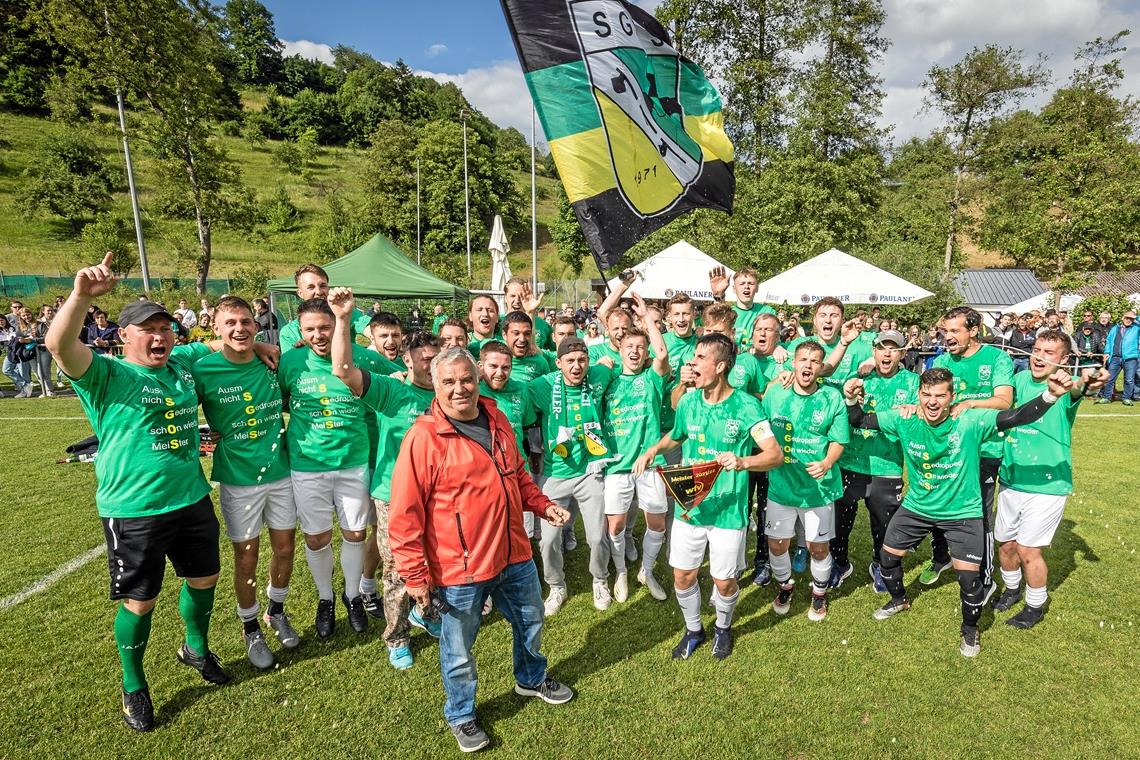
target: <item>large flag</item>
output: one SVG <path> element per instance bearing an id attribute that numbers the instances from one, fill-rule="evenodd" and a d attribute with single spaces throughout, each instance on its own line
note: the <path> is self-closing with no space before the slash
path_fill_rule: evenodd
<path id="1" fill-rule="evenodd" d="M 677 53 L 665 29 L 652 15 L 624 0 L 501 0 L 535 106 L 567 194 L 601 269 L 615 265 L 632 244 L 677 216 L 700 206 L 731 213 L 734 190 L 733 147 L 724 131 L 720 97 L 699 66 Z"/>

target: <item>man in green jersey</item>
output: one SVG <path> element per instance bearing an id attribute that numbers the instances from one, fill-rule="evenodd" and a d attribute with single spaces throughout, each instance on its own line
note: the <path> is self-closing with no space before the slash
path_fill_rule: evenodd
<path id="1" fill-rule="evenodd" d="M 458 347 L 467 348 L 469 335 L 466 324 L 459 320 L 455 319 L 446 319 L 440 326 L 438 333 L 442 350 L 452 347 Z"/>
<path id="2" fill-rule="evenodd" d="M 858 502 L 863 499 L 867 507 L 874 550 L 869 570 L 875 590 L 880 593 L 886 593 L 877 559 L 880 552 L 887 525 L 901 502 L 903 488 L 901 451 L 898 442 L 874 430 L 864 428 L 852 431 L 851 438 L 839 461 L 844 493 L 835 502 L 835 533 L 830 543 L 833 565 L 830 587 L 835 589 L 854 571 L 848 552 L 850 534 L 856 521 Z M 899 331 L 887 330 L 877 334 L 873 348 L 874 370 L 862 381 L 864 411 L 870 413 L 917 404 L 918 375 L 900 367 L 907 340 Z"/>
<path id="3" fill-rule="evenodd" d="M 468 321 L 471 327 L 471 337 L 467 347 L 470 353 L 477 355 L 483 344 L 499 336 L 499 314 L 497 302 L 489 295 L 479 295 L 472 300 L 469 308 Z"/>
<path id="4" fill-rule="evenodd" d="M 552 330 L 551 341 L 556 348 L 565 338 L 577 336 L 577 326 L 573 318 L 564 316 L 559 316 L 554 318 L 552 325 Z M 549 350 L 544 352 L 552 364 L 556 366 L 557 354 L 557 350 Z"/>
<path id="5" fill-rule="evenodd" d="M 150 731 L 155 721 L 143 664 L 154 608 L 161 588 L 167 556 L 183 583 L 177 604 L 186 629 L 185 641 L 176 654 L 180 662 L 195 668 L 209 683 L 226 684 L 230 679 L 208 647 L 208 629 L 219 571 L 218 524 L 209 495 L 210 488 L 199 463 L 198 401 L 191 372 L 194 362 L 221 346 L 220 341 L 175 346 L 174 318 L 159 304 L 144 300 L 128 303 L 117 319 L 123 351 L 122 360 L 96 354 L 78 338 L 92 300 L 112 291 L 116 283 L 109 252 L 100 264 L 80 270 L 75 276 L 73 289 L 46 332 L 45 345 L 72 383 L 101 446 L 94 468 L 98 484 L 95 498 L 106 540 L 111 599 L 122 601 L 115 617 L 114 633 L 123 673 L 122 709 L 125 722 L 136 731 Z M 276 356 L 276 349 L 261 343 L 254 349 L 260 357 Z"/>
<path id="6" fill-rule="evenodd" d="M 536 378 L 554 371 L 558 368 L 545 352 L 539 350 L 535 345 L 532 318 L 522 311 L 512 311 L 506 315 L 503 321 L 503 342 L 507 347 L 512 355 L 511 372 L 511 379 L 526 385 Z"/>
<path id="7" fill-rule="evenodd" d="M 1107 381 L 1109 374 L 1105 368 L 1085 368 L 1070 390 L 1039 420 L 1011 431 L 1005 436 L 995 527 L 1004 591 L 995 601 L 994 608 L 999 611 L 1009 610 L 1020 600 L 1023 571 L 1026 583 L 1024 608 L 1005 622 L 1016 627 L 1028 630 L 1041 620 L 1048 597 L 1047 586 L 1048 568 L 1041 550 L 1050 545 L 1062 517 L 1068 494 L 1072 491 L 1071 431 L 1081 396 L 1095 394 Z M 1027 369 L 1014 375 L 1014 392 L 1019 406 L 1046 391 L 1049 377 L 1056 367 L 1065 365 L 1072 350 L 1071 338 L 1061 330 L 1047 329 L 1037 335 Z"/>
<path id="8" fill-rule="evenodd" d="M 892 598 L 873 614 L 882 621 L 910 608 L 903 583 L 902 558 L 937 527 L 944 531 L 960 586 L 962 617 L 960 653 L 971 658 L 980 652 L 979 620 L 984 606 L 984 591 L 981 575 L 985 538 L 982 520 L 983 507 L 978 450 L 994 433 L 1039 420 L 1059 398 L 1069 392 L 1074 384 L 1066 371 L 1057 371 L 1047 379 L 1047 391 L 1015 410 L 969 409 L 953 415 L 955 377 L 946 368 L 933 368 L 920 375 L 918 412 L 906 407 L 873 414 L 863 413 L 861 379 L 851 379 L 844 389 L 851 426 L 874 429 L 899 439 L 909 486 L 900 507 L 890 520 L 879 559 L 882 577 Z"/>
<path id="9" fill-rule="evenodd" d="M 384 310 L 371 315 L 367 330 L 367 334 L 370 340 L 370 348 L 382 358 L 381 364 L 391 372 L 406 372 L 407 369 L 402 359 L 404 338 L 402 325 L 398 315 Z"/>
<path id="10" fill-rule="evenodd" d="M 269 669 L 275 661 L 260 627 L 256 582 L 261 530 L 267 524 L 272 551 L 266 592 L 269 602 L 265 618 L 285 648 L 295 648 L 301 642 L 284 609 L 294 562 L 297 517 L 286 454 L 282 396 L 275 373 L 257 360 L 253 350 L 257 332 L 253 311 L 243 299 L 227 295 L 216 303 L 213 325 L 223 344 L 222 350 L 197 361 L 192 369 L 196 390 L 210 428 L 218 433 L 211 478 L 219 483 L 220 509 L 234 553 L 234 590 L 248 658 L 257 669 Z"/>
<path id="11" fill-rule="evenodd" d="M 536 349 L 550 349 L 554 347 L 550 341 L 552 333 L 551 326 L 537 315 L 542 299 L 541 295 L 534 294 L 530 282 L 522 277 L 512 277 L 506 284 L 504 291 L 504 301 L 507 312 L 521 312 L 528 316 L 532 321 L 534 343 Z M 505 337 L 506 327 L 502 328 Z"/>
<path id="12" fill-rule="evenodd" d="M 849 441 L 850 433 L 842 396 L 837 390 L 820 382 L 819 375 L 824 363 L 824 348 L 815 341 L 806 341 L 796 348 L 793 358 L 793 381 L 790 389 L 775 381 L 770 384 L 762 402 L 765 414 L 783 450 L 783 466 L 770 475 L 766 509 L 765 532 L 768 538 L 772 575 L 781 586 L 773 602 L 773 609 L 779 616 L 789 613 L 794 587 L 791 558 L 788 553 L 790 541 L 796 533 L 797 523 L 802 525 L 809 555 L 812 580 L 812 600 L 807 616 L 814 621 L 824 620 L 827 613 L 827 592 L 830 584 L 832 563 L 828 545 L 834 530 L 834 502 L 843 492 L 842 479 L 835 465 Z"/>
<path id="13" fill-rule="evenodd" d="M 685 621 L 686 632 L 672 653 L 675 659 L 688 659 L 706 638 L 701 619 L 701 596 L 697 578 L 707 552 L 713 584 L 712 601 L 716 611 L 711 654 L 719 660 L 730 656 L 733 646 L 731 626 L 739 591 L 737 576 L 743 565 L 747 531 L 747 470 L 768 470 L 781 464 L 781 454 L 757 398 L 733 389 L 726 379 L 735 358 L 736 348 L 734 338 L 715 333 L 702 336 L 687 369 L 697 390 L 684 396 L 677 407 L 674 428 L 636 459 L 631 472 L 641 477 L 662 452 L 681 445 L 684 465 L 715 461 L 723 467 L 702 502 L 687 510 L 678 504 L 672 528 L 668 561 L 674 569 L 674 592 Z"/>
<path id="14" fill-rule="evenodd" d="M 795 338 L 784 347 L 789 359 L 798 345 L 808 340 L 814 340 L 825 348 L 826 358 L 821 373 L 822 382 L 842 392 L 845 381 L 856 376 L 861 363 L 871 360 L 871 341 L 862 330 L 858 320 L 845 321 L 844 304 L 836 298 L 828 296 L 821 299 L 813 305 L 813 336 Z M 777 350 L 776 355 L 779 361 L 781 352 Z"/>
<path id="15" fill-rule="evenodd" d="M 329 289 L 329 277 L 324 269 L 314 264 L 304 264 L 296 270 L 294 277 L 296 288 L 296 295 L 303 301 L 314 299 L 326 300 Z M 298 317 L 285 324 L 281 329 L 278 341 L 282 351 L 304 346 Z M 366 330 L 369 324 L 370 316 L 359 310 L 355 315 L 353 325 L 353 334 Z"/>
<path id="16" fill-rule="evenodd" d="M 735 340 L 738 346 L 747 346 L 750 340 L 754 321 L 760 314 L 769 313 L 774 315 L 776 310 L 767 304 L 754 302 L 759 280 L 756 271 L 750 268 L 745 268 L 736 272 L 732 279 L 735 298 L 733 308 L 736 313 L 735 328 Z M 729 280 L 725 267 L 717 266 L 709 272 L 710 289 L 715 301 L 723 301 L 729 285 Z"/>
<path id="17" fill-rule="evenodd" d="M 622 372 L 614 378 L 606 392 L 604 424 L 614 448 L 614 456 L 606 467 L 604 490 L 606 520 L 616 574 L 613 592 L 614 599 L 620 603 L 628 600 L 628 586 L 626 542 L 634 539 L 626 534 L 627 516 L 635 494 L 646 521 L 641 567 L 637 577 L 655 599 L 664 600 L 667 595 L 653 575 L 654 566 L 665 538 L 667 505 L 663 481 L 654 471 L 632 474 L 632 467 L 638 456 L 660 438 L 660 417 L 666 380 L 670 372 L 668 353 L 657 325 L 649 316 L 643 298 L 634 294 L 634 311 L 646 328 L 631 327 L 621 342 Z M 650 345 L 657 357 L 650 360 Z"/>
<path id="18" fill-rule="evenodd" d="M 587 347 L 579 337 L 568 337 L 559 345 L 557 363 L 560 370 L 538 378 L 528 386 L 534 408 L 541 414 L 545 449 L 543 469 L 546 476 L 542 488 L 547 497 L 564 509 L 574 500 L 581 514 L 590 551 L 589 569 L 592 576 L 594 606 L 600 610 L 607 609 L 612 599 L 607 584 L 610 548 L 605 529 L 603 478 L 604 466 L 611 455 L 602 425 L 604 394 L 614 374 L 611 368 L 601 363 L 590 367 Z M 541 525 L 540 549 L 543 562 L 543 573 L 550 590 L 544 606 L 547 617 L 557 614 L 567 597 L 563 552 L 562 529 L 544 521 Z"/>
<path id="19" fill-rule="evenodd" d="M 933 366 L 948 369 L 955 377 L 955 415 L 972 408 L 1008 410 L 1013 402 L 1013 364 L 1008 354 L 996 346 L 980 343 L 981 315 L 970 307 L 962 306 L 947 310 L 941 322 L 945 337 L 945 352 L 935 359 Z M 993 579 L 993 539 L 992 524 L 998 475 L 1003 449 L 1002 441 L 996 438 L 983 443 L 980 453 L 981 461 L 979 473 L 984 510 L 982 515 L 985 537 L 982 571 L 986 602 L 996 589 Z M 945 540 L 940 531 L 932 532 L 932 559 L 920 576 L 921 583 L 933 584 L 945 568 L 948 557 Z"/>
<path id="20" fill-rule="evenodd" d="M 433 309 L 433 319 L 431 328 L 431 332 L 438 336 L 440 331 L 442 324 L 448 320 L 449 316 L 445 313 L 442 305 L 436 304 Z"/>
<path id="21" fill-rule="evenodd" d="M 330 292 L 329 303 L 336 320 L 332 343 L 332 361 L 335 375 L 368 410 L 375 413 L 379 428 L 379 439 L 370 489 L 376 522 L 376 542 L 382 566 L 385 628 L 383 635 L 389 651 L 390 665 L 401 670 L 411 667 L 414 661 L 409 645 L 409 625 L 416 625 L 438 639 L 439 622 L 410 607 L 410 599 L 395 566 L 391 551 L 388 528 L 392 475 L 402 439 L 415 420 L 429 408 L 434 397 L 430 373 L 431 360 L 440 352 L 438 337 L 419 330 L 409 333 L 404 340 L 404 361 L 408 367 L 408 382 L 398 382 L 358 365 L 351 337 L 351 316 L 355 307 L 351 288 L 335 288 Z"/>

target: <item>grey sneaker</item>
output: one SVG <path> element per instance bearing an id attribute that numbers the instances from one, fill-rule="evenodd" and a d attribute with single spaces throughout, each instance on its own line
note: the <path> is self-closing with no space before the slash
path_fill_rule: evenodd
<path id="1" fill-rule="evenodd" d="M 300 642 L 299 635 L 291 624 L 287 613 L 283 612 L 276 615 L 265 614 L 263 619 L 274 631 L 279 641 L 283 647 L 291 649 L 297 647 Z"/>
<path id="2" fill-rule="evenodd" d="M 257 668 L 263 670 L 271 668 L 275 661 L 266 641 L 263 633 L 260 629 L 243 635 L 249 661 Z"/>
<path id="3" fill-rule="evenodd" d="M 574 695 L 574 691 L 568 686 L 548 675 L 541 684 L 535 687 L 527 687 L 516 683 L 515 692 L 522 696 L 537 697 L 549 704 L 563 704 L 570 701 Z"/>
<path id="4" fill-rule="evenodd" d="M 491 740 L 474 719 L 465 723 L 450 727 L 453 734 L 457 741 L 460 750 L 465 753 L 476 752 L 488 746 Z"/>

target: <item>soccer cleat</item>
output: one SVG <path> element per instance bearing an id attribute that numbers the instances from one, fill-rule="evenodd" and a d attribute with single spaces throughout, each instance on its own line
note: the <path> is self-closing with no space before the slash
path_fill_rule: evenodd
<path id="1" fill-rule="evenodd" d="M 813 592 L 811 605 L 808 611 L 808 618 L 813 621 L 823 621 L 826 617 L 828 607 L 826 593 L 820 594 Z"/>
<path id="2" fill-rule="evenodd" d="M 648 573 L 642 567 L 637 574 L 637 580 L 646 587 L 652 597 L 659 601 L 664 601 L 667 597 L 667 593 L 652 573 Z"/>
<path id="3" fill-rule="evenodd" d="M 1095 403 L 1096 405 L 1107 404 L 1111 403 L 1111 400 L 1107 398 L 1102 397 L 1097 399 Z"/>
<path id="4" fill-rule="evenodd" d="M 414 663 L 414 659 L 409 647 L 407 644 L 397 647 L 389 646 L 389 662 L 396 670 L 405 670 L 411 668 Z"/>
<path id="5" fill-rule="evenodd" d="M 625 603 L 628 599 L 628 572 L 621 572 L 616 575 L 613 591 L 614 600 L 620 603 Z"/>
<path id="6" fill-rule="evenodd" d="M 274 657 L 268 646 L 262 631 L 259 629 L 243 635 L 247 652 L 247 657 L 252 665 L 258 669 L 265 670 L 272 667 L 274 663 Z"/>
<path id="7" fill-rule="evenodd" d="M 770 565 L 766 562 L 757 566 L 754 571 L 753 584 L 760 586 L 766 586 L 770 583 L 772 578 Z"/>
<path id="8" fill-rule="evenodd" d="M 635 542 L 632 537 L 628 537 L 626 542 L 625 549 L 625 557 L 627 562 L 634 562 L 638 560 L 639 556 L 638 550 Z"/>
<path id="9" fill-rule="evenodd" d="M 852 575 L 853 571 L 853 567 L 852 563 L 848 562 L 842 565 L 833 564 L 831 575 L 828 588 L 838 588 L 844 580 Z"/>
<path id="10" fill-rule="evenodd" d="M 910 602 L 904 598 L 900 600 L 892 599 L 882 606 L 874 611 L 873 616 L 875 620 L 885 620 L 895 615 L 910 609 Z"/>
<path id="11" fill-rule="evenodd" d="M 809 556 L 808 550 L 804 547 L 797 547 L 793 553 L 792 562 L 793 573 L 801 573 L 805 572 L 808 566 Z"/>
<path id="12" fill-rule="evenodd" d="M 194 654 L 184 643 L 177 652 L 178 661 L 198 671 L 204 680 L 219 685 L 227 684 L 232 678 L 223 670 L 215 654 L 209 651 L 201 656 Z"/>
<path id="13" fill-rule="evenodd" d="M 1002 612 L 1009 610 L 1021 599 L 1022 594 L 1020 586 L 1012 589 L 1008 587 L 993 601 L 993 608 L 995 611 Z"/>
<path id="14" fill-rule="evenodd" d="M 335 605 L 333 600 L 319 599 L 317 608 L 315 625 L 317 634 L 319 638 L 326 639 L 333 635 L 335 628 Z"/>
<path id="15" fill-rule="evenodd" d="M 551 617 L 559 612 L 567 598 L 567 593 L 565 588 L 561 587 L 551 587 L 544 603 L 544 611 L 545 617 Z"/>
<path id="16" fill-rule="evenodd" d="M 570 701 L 574 696 L 574 691 L 568 686 L 547 675 L 541 684 L 535 687 L 527 687 L 517 683 L 514 690 L 518 695 L 529 697 L 537 697 L 549 704 L 563 704 Z"/>
<path id="17" fill-rule="evenodd" d="M 961 631 L 960 653 L 966 657 L 976 657 L 980 652 L 980 632 L 977 627 L 972 626 L 970 627 L 963 625 Z"/>
<path id="18" fill-rule="evenodd" d="M 789 582 L 781 585 L 776 596 L 773 601 L 773 611 L 780 616 L 788 614 L 791 604 L 794 588 L 794 582 Z"/>
<path id="19" fill-rule="evenodd" d="M 410 624 L 425 631 L 431 636 L 436 639 L 440 638 L 442 624 L 438 617 L 433 619 L 429 618 L 424 618 L 418 607 L 414 604 L 408 615 L 408 620 Z"/>
<path id="20" fill-rule="evenodd" d="M 375 619 L 384 619 L 384 614 L 382 600 L 378 593 L 361 593 L 365 610 L 369 616 Z"/>
<path id="21" fill-rule="evenodd" d="M 1129 399 L 1123 399 L 1121 403 L 1125 406 L 1131 406 L 1134 404 L 1133 400 Z M 49 395 L 51 395 L 50 392 Z"/>
<path id="22" fill-rule="evenodd" d="M 122 694 L 122 708 L 124 722 L 132 729 L 139 732 L 150 732 L 154 727 L 154 717 L 153 706 L 148 688 L 144 688 L 129 693 L 124 690 Z"/>
<path id="23" fill-rule="evenodd" d="M 888 593 L 888 590 L 885 583 L 882 578 L 881 569 L 877 562 L 871 562 L 868 569 L 872 579 L 874 591 L 881 594 Z"/>
<path id="24" fill-rule="evenodd" d="M 693 631 L 686 629 L 686 630 L 681 640 L 673 650 L 672 655 L 672 659 L 688 659 L 699 646 L 705 642 L 706 638 L 703 630 Z"/>
<path id="25" fill-rule="evenodd" d="M 358 594 L 350 600 L 346 594 L 342 593 L 342 602 L 346 608 L 350 625 L 356 633 L 365 633 L 368 628 L 368 616 L 364 608 L 362 595 Z"/>
<path id="26" fill-rule="evenodd" d="M 606 580 L 602 579 L 595 579 L 593 582 L 593 601 L 595 608 L 600 611 L 604 611 L 608 609 L 611 603 L 612 599 Z"/>
<path id="27" fill-rule="evenodd" d="M 939 563 L 932 559 L 923 567 L 919 577 L 919 582 L 925 585 L 931 585 L 935 583 L 943 572 L 951 567 L 951 562 Z"/>
<path id="28" fill-rule="evenodd" d="M 731 655 L 733 649 L 734 639 L 731 628 L 722 628 L 714 624 L 713 631 L 712 656 L 718 660 L 722 660 Z"/>
<path id="29" fill-rule="evenodd" d="M 465 723 L 450 727 L 453 734 L 457 741 L 460 751 L 466 753 L 472 753 L 483 749 L 490 744 L 490 738 L 474 719 Z"/>
<path id="30" fill-rule="evenodd" d="M 1030 629 L 1043 619 L 1044 615 L 1044 607 L 1034 607 L 1027 604 L 1018 613 L 1008 619 L 1006 623 L 1011 626 L 1021 629 Z"/>
<path id="31" fill-rule="evenodd" d="M 276 615 L 265 614 L 263 618 L 266 623 L 273 629 L 281 645 L 286 648 L 296 648 L 300 642 L 299 635 L 293 627 L 286 612 L 282 612 Z"/>

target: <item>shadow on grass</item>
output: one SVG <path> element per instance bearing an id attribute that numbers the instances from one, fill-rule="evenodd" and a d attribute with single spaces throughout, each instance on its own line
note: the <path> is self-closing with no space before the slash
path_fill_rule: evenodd
<path id="1" fill-rule="evenodd" d="M 1045 559 L 1049 566 L 1049 578 L 1051 590 L 1056 591 L 1065 581 L 1076 567 L 1078 553 L 1084 562 L 1099 562 L 1100 558 L 1088 543 L 1080 536 L 1074 532 L 1075 522 L 1067 518 L 1062 520 L 1055 535 L 1051 548 L 1045 551 Z"/>

